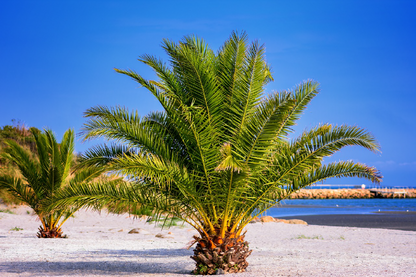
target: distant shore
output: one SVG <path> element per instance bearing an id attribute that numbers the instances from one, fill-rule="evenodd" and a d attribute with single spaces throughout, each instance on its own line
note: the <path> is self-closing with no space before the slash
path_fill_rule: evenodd
<path id="1" fill-rule="evenodd" d="M 302 189 L 297 192 L 293 193 L 289 196 L 289 199 L 358 199 L 381 198 L 416 198 L 416 189 L 356 189 Z"/>

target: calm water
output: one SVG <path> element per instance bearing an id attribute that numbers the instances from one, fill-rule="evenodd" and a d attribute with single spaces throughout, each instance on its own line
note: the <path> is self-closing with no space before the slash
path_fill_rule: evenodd
<path id="1" fill-rule="evenodd" d="M 306 215 L 335 214 L 366 214 L 381 211 L 403 211 L 416 212 L 416 198 L 411 199 L 303 199 L 285 200 L 281 202 L 281 206 L 268 210 L 266 214 L 275 217 Z"/>

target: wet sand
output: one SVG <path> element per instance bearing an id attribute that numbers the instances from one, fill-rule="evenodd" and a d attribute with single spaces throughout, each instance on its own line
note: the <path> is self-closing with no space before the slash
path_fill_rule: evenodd
<path id="1" fill-rule="evenodd" d="M 375 212 L 377 213 L 365 214 L 348 214 L 326 215 L 312 215 L 298 216 L 278 217 L 284 219 L 300 219 L 305 221 L 311 225 L 331 226 L 350 227 L 370 228 L 399 230 L 410 231 L 416 231 L 416 212 Z"/>

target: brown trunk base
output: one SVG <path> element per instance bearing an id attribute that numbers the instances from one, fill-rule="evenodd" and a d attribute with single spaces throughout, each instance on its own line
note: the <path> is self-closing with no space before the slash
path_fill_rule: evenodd
<path id="1" fill-rule="evenodd" d="M 62 234 L 62 230 L 56 228 L 50 229 L 47 226 L 45 230 L 42 225 L 41 227 L 40 225 L 37 235 L 38 238 L 67 238 L 67 236 Z"/>
<path id="2" fill-rule="evenodd" d="M 252 250 L 249 250 L 248 243 L 244 241 L 244 235 L 237 238 L 233 238 L 227 237 L 223 239 L 216 236 L 208 238 L 202 238 L 194 237 L 198 243 L 194 251 L 194 256 L 190 256 L 196 263 L 196 267 L 192 274 L 211 275 L 216 274 L 218 270 L 222 270 L 226 273 L 233 273 L 244 272 L 248 265 L 246 258 L 251 254 Z"/>

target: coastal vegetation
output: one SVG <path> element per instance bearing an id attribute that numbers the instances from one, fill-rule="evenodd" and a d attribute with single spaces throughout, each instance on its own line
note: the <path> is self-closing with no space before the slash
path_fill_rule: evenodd
<path id="1" fill-rule="evenodd" d="M 314 239 L 323 240 L 324 238 L 320 235 L 316 235 L 311 237 L 311 236 L 300 235 L 295 238 L 297 239 Z"/>
<path id="2" fill-rule="evenodd" d="M 24 229 L 19 227 L 15 227 L 9 230 L 12 231 L 21 231 Z"/>
<path id="3" fill-rule="evenodd" d="M 12 120 L 13 125 L 7 125 L 0 127 L 0 150 L 6 146 L 4 142 L 5 139 L 11 139 L 22 145 L 33 152 L 35 151 L 36 147 L 35 141 L 31 133 L 31 130 L 39 130 L 34 127 L 27 128 L 24 124 L 17 120 Z M 2 165 L 6 162 L 1 160 L 0 160 Z"/>
<path id="4" fill-rule="evenodd" d="M 4 140 L 13 140 L 30 152 L 32 157 L 34 157 L 36 148 L 35 142 L 30 130 L 39 130 L 33 127 L 28 128 L 22 123 L 18 120 L 12 120 L 13 125 L 7 125 L 0 127 L 0 154 L 7 146 Z M 19 174 L 15 167 L 12 163 L 7 160 L 0 158 L 0 175 L 5 175 L 16 176 L 16 174 Z M 0 201 L 6 204 L 20 204 L 21 202 L 6 190 L 0 188 Z"/>
<path id="5" fill-rule="evenodd" d="M 246 259 L 251 252 L 243 230 L 251 220 L 301 188 L 332 177 L 361 177 L 376 183 L 381 181 L 381 174 L 373 167 L 351 161 L 342 161 L 324 164 L 322 159 L 347 146 L 355 145 L 376 152 L 380 149 L 374 137 L 365 130 L 354 126 L 323 124 L 304 132 L 296 138 L 288 139 L 295 124 L 308 104 L 319 92 L 319 83 L 312 81 L 304 81 L 292 90 L 264 94 L 265 86 L 273 80 L 272 73 L 265 59 L 265 48 L 257 42 L 249 43 L 246 33 L 233 33 L 216 53 L 200 37 L 188 36 L 177 43 L 165 39 L 161 45 L 169 57 L 168 64 L 151 55 L 140 56 L 139 61 L 151 67 L 157 75 L 158 80 L 147 80 L 133 70 L 115 70 L 120 73 L 128 76 L 145 88 L 158 100 L 164 111 L 152 112 L 142 118 L 137 112 L 121 107 L 94 106 L 84 113 L 88 121 L 84 126 L 82 134 L 85 140 L 105 137 L 109 143 L 96 146 L 83 153 L 81 166 L 92 169 L 98 168 L 121 175 L 130 182 L 120 183 L 83 183 L 76 186 L 67 186 L 55 193 L 49 209 L 68 207 L 92 207 L 98 209 L 106 207 L 113 212 L 151 210 L 155 217 L 169 215 L 187 222 L 199 232 L 195 239 L 196 247 L 192 258 L 196 263 L 195 274 L 213 274 L 218 270 L 231 273 L 245 271 L 248 265 Z"/>
<path id="6" fill-rule="evenodd" d="M 14 214 L 14 212 L 8 209 L 0 209 L 0 213 L 3 213 Z"/>
<path id="7" fill-rule="evenodd" d="M 96 169 L 81 170 L 71 174 L 70 170 L 73 162 L 74 144 L 74 131 L 70 130 L 66 131 L 62 139 L 61 144 L 57 142 L 55 137 L 51 130 L 46 130 L 42 132 L 34 128 L 30 130 L 32 138 L 28 141 L 33 141 L 33 149 L 27 149 L 24 145 L 20 145 L 16 140 L 10 139 L 3 140 L 5 146 L 1 153 L 2 161 L 9 163 L 18 172 L 11 175 L 9 171 L 0 175 L 0 188 L 5 189 L 19 201 L 30 206 L 38 217 L 41 223 L 37 236 L 40 238 L 59 238 L 63 237 L 61 228 L 63 223 L 78 209 L 72 207 L 57 209 L 48 214 L 44 212 L 45 203 L 65 185 L 76 186 L 99 176 L 100 171 Z"/>

